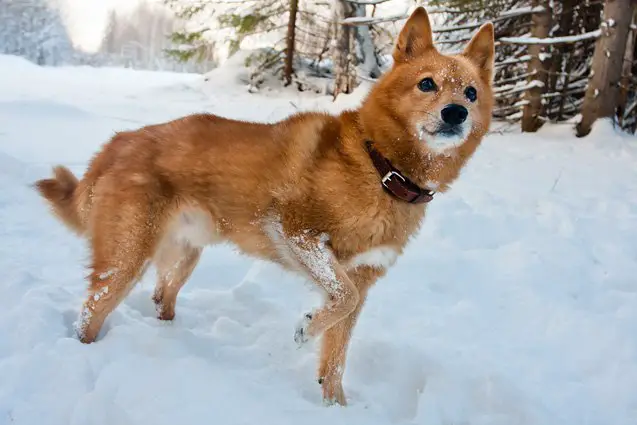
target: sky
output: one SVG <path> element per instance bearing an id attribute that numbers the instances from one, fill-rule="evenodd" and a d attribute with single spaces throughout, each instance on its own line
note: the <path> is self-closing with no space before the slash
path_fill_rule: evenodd
<path id="1" fill-rule="evenodd" d="M 139 0 L 60 0 L 62 4 L 63 13 L 69 33 L 76 48 L 89 52 L 94 52 L 98 50 L 107 24 L 107 18 L 110 11 L 114 9 L 120 12 L 132 11 L 139 2 Z M 155 0 L 148 1 L 156 4 Z"/>

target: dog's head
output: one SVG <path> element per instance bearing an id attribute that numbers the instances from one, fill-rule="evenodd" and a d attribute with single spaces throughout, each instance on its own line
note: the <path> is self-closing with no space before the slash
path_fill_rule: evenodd
<path id="1" fill-rule="evenodd" d="M 376 85 L 370 94 L 374 104 L 373 115 L 385 122 L 386 132 L 396 132 L 387 128 L 397 125 L 410 136 L 403 143 L 416 141 L 421 149 L 429 153 L 450 152 L 470 139 L 479 141 L 487 131 L 490 123 L 493 104 L 492 83 L 494 63 L 494 31 L 491 23 L 484 24 L 474 36 L 462 52 L 454 55 L 444 55 L 437 51 L 433 44 L 432 30 L 428 16 L 424 8 L 420 7 L 413 12 L 400 33 L 393 52 L 394 66 Z M 394 139 L 393 143 L 402 143 Z"/>

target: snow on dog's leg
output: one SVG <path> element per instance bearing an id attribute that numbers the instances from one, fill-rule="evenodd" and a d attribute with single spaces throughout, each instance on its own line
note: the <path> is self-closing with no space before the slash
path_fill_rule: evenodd
<path id="1" fill-rule="evenodd" d="M 175 313 L 175 307 L 177 295 L 192 273 L 198 262 L 203 249 L 197 247 L 193 247 L 187 244 L 168 240 L 164 246 L 163 242 L 155 258 L 158 274 L 158 279 L 153 297 L 156 307 L 158 318 L 162 320 L 173 320 Z"/>
<path id="2" fill-rule="evenodd" d="M 314 236 L 305 231 L 294 232 L 285 232 L 283 226 L 279 220 L 274 219 L 267 223 L 264 229 L 276 246 L 282 262 L 302 273 L 325 290 L 329 300 L 324 307 L 311 314 L 306 314 L 297 328 L 295 334 L 295 341 L 303 343 L 319 335 L 343 319 L 355 309 L 359 300 L 358 290 L 349 278 L 345 270 L 334 257 L 330 249 L 326 244 L 326 238 L 322 236 Z"/>
<path id="3" fill-rule="evenodd" d="M 316 337 L 342 320 L 355 309 L 359 301 L 358 291 L 347 275 L 344 268 L 339 264 L 326 244 L 324 238 L 318 237 L 311 237 L 303 234 L 295 236 L 291 236 L 285 239 L 291 255 L 305 272 L 311 277 L 313 281 L 326 291 L 328 298 L 327 304 L 312 314 L 306 314 L 302 322 L 295 332 L 295 340 L 302 343 Z"/>
<path id="4" fill-rule="evenodd" d="M 77 335 L 81 342 L 86 343 L 94 342 L 106 318 L 126 296 L 145 271 L 148 262 L 133 260 L 131 261 L 113 261 L 110 266 L 95 267 L 89 278 L 90 280 L 89 294 L 87 299 L 84 303 L 75 327 Z"/>

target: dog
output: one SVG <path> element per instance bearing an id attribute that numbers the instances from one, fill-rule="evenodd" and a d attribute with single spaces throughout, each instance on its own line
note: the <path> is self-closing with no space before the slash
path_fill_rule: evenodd
<path id="1" fill-rule="evenodd" d="M 392 68 L 374 84 L 359 108 L 334 115 L 316 112 L 298 113 L 276 123 L 259 123 L 233 120 L 210 114 L 193 114 L 172 121 L 115 134 L 91 160 L 81 182 L 64 166 L 53 167 L 54 178 L 38 180 L 34 186 L 50 205 L 53 213 L 70 229 L 90 242 L 92 256 L 88 292 L 75 327 L 79 339 L 86 344 L 95 341 L 104 321 L 135 285 L 151 262 L 157 267 L 158 279 L 153 297 L 160 320 L 173 320 L 178 292 L 192 274 L 204 246 L 229 241 L 247 255 L 275 262 L 318 285 L 326 293 L 324 306 L 303 316 L 293 336 L 298 345 L 322 336 L 318 375 L 325 403 L 347 404 L 342 384 L 349 340 L 371 286 L 386 273 L 421 226 L 428 202 L 437 194 L 448 190 L 489 130 L 493 105 L 494 32 L 492 23 L 483 24 L 461 53 L 445 56 L 434 47 L 431 25 L 425 9 L 419 6 L 408 18 L 394 46 Z"/>

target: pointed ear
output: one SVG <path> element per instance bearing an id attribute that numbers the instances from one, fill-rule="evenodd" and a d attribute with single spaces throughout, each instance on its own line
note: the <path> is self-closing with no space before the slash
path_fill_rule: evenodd
<path id="1" fill-rule="evenodd" d="M 491 81 L 493 76 L 494 60 L 495 53 L 494 48 L 494 28 L 492 22 L 487 22 L 480 27 L 479 31 L 475 34 L 462 54 L 468 58 L 478 66 L 483 74 L 486 76 L 488 81 Z"/>
<path id="2" fill-rule="evenodd" d="M 431 27 L 428 15 L 423 7 L 417 7 L 405 24 L 399 36 L 393 54 L 394 62 L 405 62 L 421 55 L 428 50 L 434 48 L 433 43 L 433 39 Z"/>

